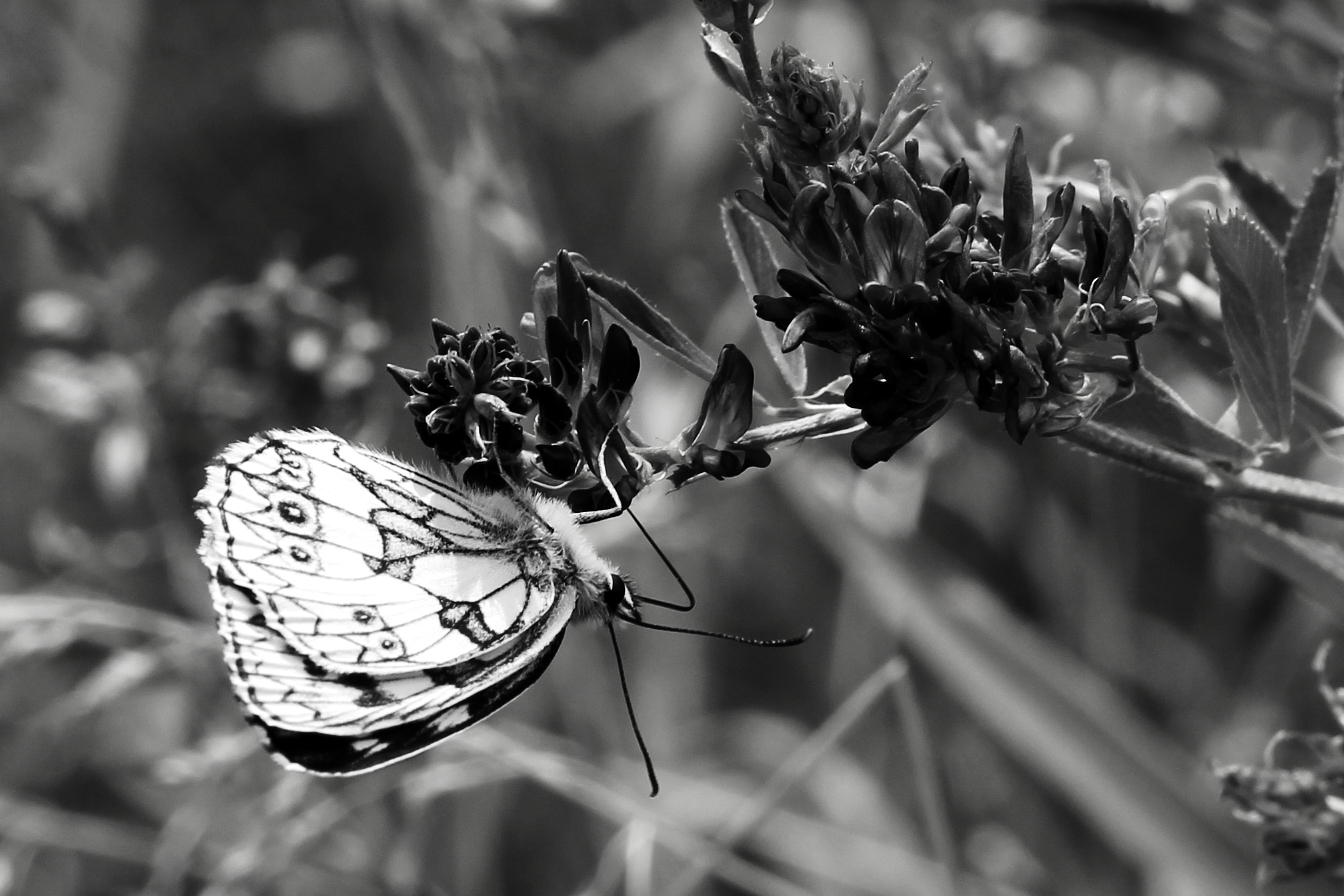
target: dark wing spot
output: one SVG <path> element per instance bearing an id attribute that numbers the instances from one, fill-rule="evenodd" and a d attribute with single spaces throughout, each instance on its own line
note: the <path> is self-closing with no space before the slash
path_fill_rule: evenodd
<path id="1" fill-rule="evenodd" d="M 473 670 L 466 668 L 467 664 L 461 663 L 453 666 L 439 667 L 425 670 L 425 674 L 432 684 L 438 686 L 451 685 L 455 687 L 461 687 L 467 676 Z"/>
<path id="2" fill-rule="evenodd" d="M 302 662 L 305 673 L 311 677 L 317 679 L 324 679 L 330 676 L 330 672 L 317 664 L 312 659 L 307 656 L 302 656 Z"/>
<path id="3" fill-rule="evenodd" d="M 339 684 L 361 691 L 360 696 L 356 698 L 355 703 L 361 707 L 369 707 L 388 704 L 393 702 L 393 698 L 385 691 L 381 687 L 377 679 L 365 673 L 345 673 L 336 677 L 335 681 Z"/>
<path id="4" fill-rule="evenodd" d="M 290 523 L 297 525 L 303 525 L 307 520 L 307 515 L 303 508 L 291 501 L 281 501 L 278 505 L 278 511 L 282 519 Z"/>
<path id="5" fill-rule="evenodd" d="M 374 620 L 374 614 L 368 608 L 356 608 L 352 614 L 354 621 L 362 625 L 366 625 L 370 623 Z"/>

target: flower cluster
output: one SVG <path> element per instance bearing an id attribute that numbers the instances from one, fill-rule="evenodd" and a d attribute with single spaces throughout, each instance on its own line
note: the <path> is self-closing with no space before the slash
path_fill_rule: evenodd
<path id="1" fill-rule="evenodd" d="M 735 443 L 751 424 L 753 394 L 751 365 L 731 345 L 725 348 L 707 389 L 700 416 L 668 446 L 650 446 L 629 428 L 627 419 L 640 366 L 639 356 L 625 328 L 615 323 L 602 330 L 601 312 L 590 299 L 594 295 L 613 297 L 629 308 L 648 308 L 630 287 L 591 269 L 580 256 L 561 251 L 554 262 L 542 266 L 535 279 L 531 326 L 545 351 L 545 361 L 523 357 L 514 338 L 500 329 L 458 331 L 439 321 L 433 322 L 436 353 L 421 372 L 389 365 L 388 370 L 409 399 L 407 404 L 422 442 L 449 466 L 469 462 L 465 478 L 488 488 L 505 488 L 507 480 L 565 496 L 574 511 L 591 512 L 626 506 L 655 476 L 667 476 L 676 486 L 698 476 L 729 477 L 770 462 L 765 451 Z M 658 337 L 640 329 L 647 339 Z"/>
<path id="2" fill-rule="evenodd" d="M 467 458 L 484 458 L 489 445 L 508 467 L 513 467 L 525 444 L 521 419 L 536 406 L 543 391 L 554 392 L 538 364 L 518 355 L 516 340 L 503 330 L 470 328 L 460 332 L 436 319 L 432 323 L 437 354 L 427 360 L 423 373 L 390 365 L 387 369 L 409 398 L 407 409 L 411 412 L 419 439 L 445 463 L 453 466 Z"/>
<path id="3" fill-rule="evenodd" d="M 853 458 L 863 468 L 889 458 L 967 393 L 979 408 L 1002 416 L 1008 433 L 1019 442 L 1034 428 L 1044 435 L 1063 433 L 1089 419 L 1125 384 L 1112 363 L 1079 349 L 1111 336 L 1125 343 L 1135 364 L 1134 341 L 1154 327 L 1157 304 L 1139 291 L 1130 263 L 1136 239 L 1127 204 L 1118 198 L 1099 215 L 1086 207 L 1081 211 L 1079 248 L 1060 245 L 1072 218 L 1075 190 L 1067 183 L 1049 195 L 1042 215 L 1036 215 L 1022 132 L 1017 130 L 1008 153 L 1001 213 L 980 208 L 982 196 L 964 160 L 933 177 L 925 167 L 916 139 L 904 139 L 900 157 L 894 151 L 922 112 L 899 118 L 900 91 L 875 127 L 858 128 L 862 94 L 855 91 L 853 104 L 843 104 L 840 78 L 786 45 L 774 54 L 766 98 L 753 115 L 761 134 L 749 150 L 762 193 L 739 192 L 742 206 L 777 229 L 806 265 L 807 271 L 780 270 L 777 281 L 784 294 L 756 296 L 757 314 L 782 329 L 785 352 L 805 342 L 842 354 L 851 364 L 846 403 L 861 410 L 866 429 L 853 441 Z M 902 83 L 906 94 L 923 78 L 919 69 Z"/>
<path id="4" fill-rule="evenodd" d="M 852 101 L 845 100 L 839 79 L 832 68 L 822 70 L 808 57 L 792 46 L 783 45 L 775 50 L 765 83 L 768 99 L 752 116 L 755 122 L 772 133 L 775 145 L 790 164 L 805 167 L 830 164 L 851 147 L 858 136 L 863 101 L 862 88 L 851 89 Z"/>
<path id="5" fill-rule="evenodd" d="M 1280 733 L 1267 748 L 1265 766 L 1227 765 L 1216 770 L 1223 786 L 1223 798 L 1233 806 L 1235 816 L 1259 829 L 1263 856 L 1259 875 L 1263 883 L 1317 874 L 1344 878 L 1344 735 Z M 1324 671 L 1329 651 L 1327 645 L 1318 652 L 1313 665 L 1318 678 L 1318 687 L 1340 725 L 1344 727 L 1344 691 L 1331 686 Z"/>

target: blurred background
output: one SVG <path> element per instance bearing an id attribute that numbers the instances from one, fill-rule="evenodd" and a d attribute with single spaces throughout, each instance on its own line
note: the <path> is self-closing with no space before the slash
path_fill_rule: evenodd
<path id="1" fill-rule="evenodd" d="M 653 632 L 623 632 L 632 696 L 665 790 L 650 802 L 604 632 L 575 626 L 550 672 L 493 720 L 406 764 L 338 782 L 283 772 L 263 754 L 228 690 L 189 506 L 214 452 L 265 427 L 322 426 L 428 464 L 383 364 L 417 367 L 431 351 L 429 319 L 518 329 L 535 269 L 563 246 L 636 286 L 712 354 L 731 340 L 755 359 L 761 390 L 783 400 L 721 234 L 719 200 L 750 184 L 739 102 L 705 66 L 690 0 L 7 0 L 0 11 L 0 715 L 0 894 L 987 893 L 1024 894 L 1251 894 L 1256 842 L 1219 807 L 1211 762 L 1253 762 L 1276 729 L 1335 730 L 1309 672 L 1312 654 L 1339 626 L 1208 525 L 1201 501 L 1047 439 L 1016 447 L 990 418 L 959 409 L 885 465 L 858 475 L 842 440 L 781 450 L 768 470 L 641 498 L 642 516 L 701 601 L 692 625 L 767 638 L 817 629 L 805 646 L 769 650 Z M 1216 154 L 1234 151 L 1299 196 L 1331 143 L 1329 106 L 1344 10 L 1331 0 L 1135 3 L 928 0 L 778 0 L 757 36 L 765 53 L 784 39 L 864 85 L 873 115 L 904 72 L 927 59 L 939 117 L 972 135 L 1024 125 L 1037 168 L 1062 136 L 1061 168 L 1087 182 L 1098 157 L 1145 193 L 1211 174 Z M 633 425 L 652 440 L 668 440 L 695 418 L 702 386 L 645 350 Z M 1146 361 L 1212 420 L 1232 400 L 1227 379 L 1204 374 L 1162 330 L 1145 341 Z M 675 582 L 627 520 L 592 527 L 598 548 L 653 596 L 675 596 Z M 1344 401 L 1340 358 L 1314 344 L 1305 366 L 1318 390 Z M 1283 469 L 1339 483 L 1344 470 L 1327 450 L 1288 456 Z"/>

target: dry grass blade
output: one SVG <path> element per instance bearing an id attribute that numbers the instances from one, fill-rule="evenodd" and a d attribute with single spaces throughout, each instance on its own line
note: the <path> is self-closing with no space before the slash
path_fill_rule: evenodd
<path id="1" fill-rule="evenodd" d="M 906 675 L 908 670 L 903 661 L 892 660 L 881 667 L 858 686 L 824 724 L 809 736 L 775 772 L 764 785 L 743 804 L 715 837 L 716 841 L 727 850 L 744 841 L 795 784 L 817 764 L 853 726 L 887 689 Z M 668 889 L 669 896 L 684 896 L 692 891 L 713 867 L 696 863 L 685 870 Z"/>
<path id="2" fill-rule="evenodd" d="M 896 557 L 878 548 L 845 514 L 799 477 L 790 481 L 790 496 L 804 508 L 818 538 L 834 552 L 841 566 L 850 571 L 875 613 L 905 639 L 912 653 L 959 702 L 1025 763 L 1051 784 L 1121 853 L 1131 858 L 1153 879 L 1180 880 L 1187 894 L 1254 894 L 1250 861 L 1220 814 L 1211 782 L 1206 792 L 1193 787 L 1186 772 L 1197 765 L 1193 757 L 1178 758 L 1150 733 L 1093 674 L 1003 612 L 981 584 L 959 571 L 956 561 L 923 544 Z"/>
<path id="3" fill-rule="evenodd" d="M 801 889 L 727 852 L 707 837 L 686 829 L 709 830 L 723 827 L 749 794 L 737 792 L 732 781 L 685 777 L 664 771 L 664 790 L 656 802 L 631 797 L 603 783 L 606 773 L 585 763 L 565 757 L 578 748 L 564 740 L 533 731 L 524 732 L 511 726 L 508 736 L 490 732 L 491 740 L 469 745 L 472 750 L 508 764 L 618 824 L 629 824 L 632 818 L 643 818 L 657 825 L 658 836 L 666 846 L 686 858 L 711 863 L 722 852 L 726 864 L 713 865 L 713 876 L 737 885 L 747 872 L 766 875 L 760 882 L 770 888 L 777 883 L 793 894 Z M 825 887 L 892 896 L 926 896 L 936 889 L 944 869 L 905 844 L 860 833 L 786 809 L 776 809 L 766 817 L 752 839 L 752 850 L 782 868 L 791 868 L 814 888 Z M 993 884 L 1003 896 L 1021 896 L 1016 891 L 997 882 Z M 987 880 L 968 875 L 964 879 L 984 889 L 991 886 Z M 458 742 L 472 741 L 474 735 L 468 731 Z"/>
<path id="4" fill-rule="evenodd" d="M 617 791 L 601 782 L 602 770 L 556 753 L 529 749 L 525 744 L 495 728 L 481 726 L 462 733 L 458 738 L 460 743 L 518 769 L 542 784 L 620 825 L 640 820 L 655 826 L 658 841 L 686 859 L 703 860 L 708 856 L 717 877 L 745 891 L 762 896 L 806 896 L 808 891 L 722 849 L 715 844 L 684 829 L 663 814 L 650 808 L 648 802 Z"/>
<path id="5" fill-rule="evenodd" d="M 6 837 L 21 842 L 79 852 L 125 862 L 144 865 L 150 864 L 154 852 L 155 834 L 150 830 L 130 824 L 116 822 L 42 805 L 10 795 L 0 794 L 0 829 Z"/>
<path id="6" fill-rule="evenodd" d="M 903 674 L 893 681 L 893 693 L 898 714 L 912 760 L 915 788 L 934 855 L 944 870 L 944 893 L 953 896 L 956 892 L 957 865 L 955 843 L 948 812 L 940 784 L 941 772 L 936 760 L 930 735 L 912 680 L 908 674 Z"/>

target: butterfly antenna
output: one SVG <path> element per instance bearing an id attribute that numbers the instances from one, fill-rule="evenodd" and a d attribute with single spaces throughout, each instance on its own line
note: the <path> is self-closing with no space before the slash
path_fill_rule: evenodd
<path id="1" fill-rule="evenodd" d="M 644 537 L 671 573 L 687 598 L 687 603 L 683 605 L 646 597 L 639 595 L 639 602 L 679 612 L 687 612 L 693 609 L 696 604 L 695 596 L 684 579 L 644 526 L 633 513 L 631 509 L 627 508 L 627 512 Z"/>
<path id="2" fill-rule="evenodd" d="M 608 618 L 607 625 L 616 660 L 618 674 L 629 719 L 643 758 L 651 787 L 650 797 L 656 796 L 660 789 L 652 760 L 636 718 L 628 686 L 621 653 L 612 622 Z"/>
<path id="3" fill-rule="evenodd" d="M 621 618 L 635 626 L 652 630 L 695 635 L 757 646 L 778 647 L 796 646 L 808 640 L 814 631 L 809 627 L 802 635 L 781 639 L 758 639 L 726 633 L 657 624 L 622 614 Z"/>

